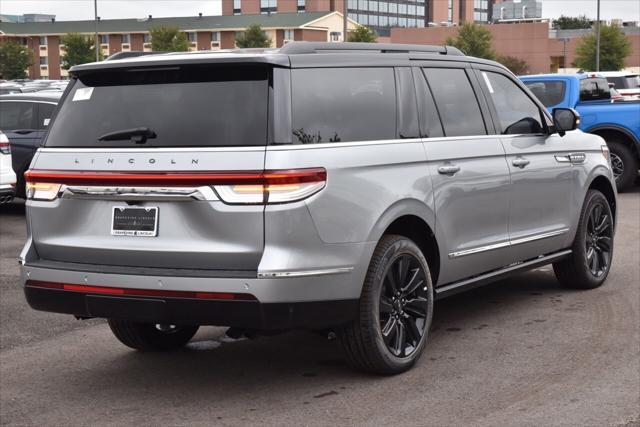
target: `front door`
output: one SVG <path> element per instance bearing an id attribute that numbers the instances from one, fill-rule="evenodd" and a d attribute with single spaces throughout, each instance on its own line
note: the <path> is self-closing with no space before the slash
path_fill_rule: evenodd
<path id="1" fill-rule="evenodd" d="M 569 160 L 567 146 L 559 134 L 549 135 L 546 117 L 542 110 L 512 77 L 497 71 L 488 70 L 478 70 L 478 76 L 490 104 L 506 157 L 511 176 L 511 190 L 509 216 L 509 231 L 512 250 L 513 261 L 522 261 L 562 249 L 565 245 L 571 225 L 572 187 L 572 164 Z"/>

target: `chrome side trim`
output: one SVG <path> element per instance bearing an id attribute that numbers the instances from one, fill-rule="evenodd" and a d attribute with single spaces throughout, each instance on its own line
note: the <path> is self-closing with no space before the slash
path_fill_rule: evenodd
<path id="1" fill-rule="evenodd" d="M 477 135 L 475 136 L 438 137 L 432 138 L 412 138 L 400 139 L 378 140 L 345 142 L 310 144 L 293 144 L 271 145 L 267 146 L 267 151 L 307 150 L 312 149 L 337 148 L 340 147 L 352 147 L 378 145 L 400 144 L 407 143 L 426 143 L 438 141 L 447 141 L 475 139 L 494 139 L 498 137 L 498 135 Z"/>
<path id="2" fill-rule="evenodd" d="M 72 199 L 89 199 L 96 198 L 102 200 L 148 200 L 171 201 L 179 201 L 200 200 L 209 201 L 220 200 L 212 188 L 207 186 L 195 187 L 171 187 L 167 188 L 159 187 L 111 187 L 89 186 L 65 186 L 62 190 L 61 198 Z"/>
<path id="3" fill-rule="evenodd" d="M 567 233 L 570 229 L 568 228 L 558 230 L 554 231 L 540 234 L 521 238 L 517 239 L 511 241 L 511 245 L 516 245 L 533 241 L 543 239 L 560 235 Z"/>
<path id="4" fill-rule="evenodd" d="M 452 259 L 464 256 L 487 251 L 513 246 L 538 240 L 552 237 L 564 234 L 570 230 L 567 228 L 558 230 L 525 237 L 509 241 L 465 250 L 451 253 L 447 256 Z"/>
<path id="5" fill-rule="evenodd" d="M 126 148 L 64 148 L 42 147 L 38 149 L 39 152 L 48 153 L 105 153 L 114 154 L 119 153 L 123 154 L 130 153 L 179 153 L 183 152 L 190 153 L 219 152 L 265 152 L 265 146 L 251 146 L 229 147 L 211 147 L 203 146 L 201 147 L 150 147 L 142 148 L 138 147 Z"/>
<path id="6" fill-rule="evenodd" d="M 343 267 L 339 268 L 316 270 L 297 271 L 279 272 L 258 272 L 257 277 L 262 279 L 271 278 L 286 278 L 299 277 L 314 276 L 336 274 L 340 274 L 349 273 L 353 271 L 354 267 Z"/>

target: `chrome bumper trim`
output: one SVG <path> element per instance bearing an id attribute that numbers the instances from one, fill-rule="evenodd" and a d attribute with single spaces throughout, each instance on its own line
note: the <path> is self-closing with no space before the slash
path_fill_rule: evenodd
<path id="1" fill-rule="evenodd" d="M 316 270 L 297 271 L 279 272 L 258 272 L 258 278 L 288 278 L 299 277 L 314 276 L 336 274 L 340 274 L 349 273 L 353 271 L 354 267 L 343 267 L 339 268 Z"/>

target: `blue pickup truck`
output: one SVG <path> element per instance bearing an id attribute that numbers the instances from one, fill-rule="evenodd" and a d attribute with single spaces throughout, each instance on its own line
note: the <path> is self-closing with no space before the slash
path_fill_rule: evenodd
<path id="1" fill-rule="evenodd" d="M 605 77 L 583 73 L 577 74 L 552 74 L 524 76 L 520 77 L 524 83 L 550 111 L 558 107 L 568 107 L 577 110 L 580 115 L 580 129 L 585 132 L 596 134 L 602 137 L 610 148 L 612 167 L 619 192 L 633 185 L 638 177 L 638 171 L 640 163 L 640 101 L 611 102 L 610 88 Z"/>

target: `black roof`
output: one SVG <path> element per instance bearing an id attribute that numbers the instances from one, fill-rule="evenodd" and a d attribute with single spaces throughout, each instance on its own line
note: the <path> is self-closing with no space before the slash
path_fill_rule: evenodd
<path id="1" fill-rule="evenodd" d="M 262 63 L 285 68 L 335 66 L 408 66 L 410 60 L 441 60 L 498 64 L 491 61 L 465 56 L 459 49 L 449 46 L 371 43 L 336 43 L 314 42 L 291 42 L 278 49 L 243 49 L 146 54 L 133 57 L 80 65 L 71 68 L 70 73 L 82 73 L 87 71 L 131 67 L 140 68 L 180 64 L 237 63 Z"/>

